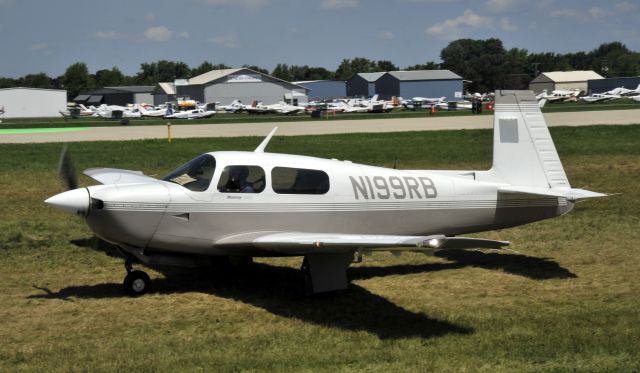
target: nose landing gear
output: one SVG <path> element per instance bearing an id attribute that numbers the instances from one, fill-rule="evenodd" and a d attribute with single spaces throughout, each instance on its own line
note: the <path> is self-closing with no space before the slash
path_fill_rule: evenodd
<path id="1" fill-rule="evenodd" d="M 123 284 L 124 291 L 127 295 L 132 296 L 139 296 L 147 293 L 150 289 L 151 284 L 149 276 L 143 271 L 137 270 L 132 272 L 132 259 L 128 257 L 125 261 L 125 267 L 127 274 L 124 279 Z"/>

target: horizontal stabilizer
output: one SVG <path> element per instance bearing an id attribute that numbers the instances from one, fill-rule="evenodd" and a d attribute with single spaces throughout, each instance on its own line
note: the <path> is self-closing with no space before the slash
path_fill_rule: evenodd
<path id="1" fill-rule="evenodd" d="M 602 197 L 609 196 L 605 194 L 577 188 L 545 188 L 533 187 L 511 186 L 505 186 L 498 189 L 499 193 L 514 193 L 534 195 L 550 197 L 559 197 L 574 201 L 580 199 Z"/>
<path id="2" fill-rule="evenodd" d="M 140 171 L 135 171 L 110 168 L 91 168 L 86 170 L 82 173 L 97 181 L 102 184 L 108 185 L 117 184 L 140 183 L 152 181 L 156 181 L 156 179 L 145 175 Z"/>
<path id="3" fill-rule="evenodd" d="M 423 251 L 428 252 L 441 249 L 494 248 L 510 245 L 509 242 L 463 237 L 447 237 L 443 235 L 419 236 L 373 235 L 286 232 L 254 232 L 225 237 L 215 243 L 215 247 L 254 247 L 290 255 L 303 255 L 311 253 L 334 253 L 361 250 L 373 251 L 380 250 L 394 250 Z"/>

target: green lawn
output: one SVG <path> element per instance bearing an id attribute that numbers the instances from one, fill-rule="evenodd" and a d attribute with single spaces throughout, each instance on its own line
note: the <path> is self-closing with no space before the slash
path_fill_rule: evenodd
<path id="1" fill-rule="evenodd" d="M 572 185 L 620 195 L 580 203 L 570 215 L 513 229 L 484 233 L 478 236 L 512 241 L 507 252 L 441 252 L 437 256 L 374 254 L 350 269 L 352 284 L 348 291 L 308 299 L 300 296 L 300 258 L 261 259 L 245 273 L 221 274 L 173 270 L 161 273 L 149 270 L 156 291 L 141 298 L 123 297 L 120 285 L 125 272 L 121 261 L 109 246 L 94 239 L 82 220 L 47 206 L 41 201 L 65 188 L 55 174 L 61 144 L 0 145 L 0 371 L 325 371 L 636 372 L 640 370 L 640 197 L 640 125 L 628 126 L 556 127 L 551 130 Z M 338 135 L 274 138 L 267 150 L 350 160 L 375 165 L 391 166 L 397 158 L 401 168 L 486 169 L 491 165 L 491 131 L 487 130 Z M 170 144 L 159 140 L 69 144 L 69 149 L 78 170 L 99 166 L 138 169 L 157 177 L 201 152 L 226 149 L 251 150 L 260 142 L 259 138 L 222 138 L 218 139 L 176 139 Z"/>

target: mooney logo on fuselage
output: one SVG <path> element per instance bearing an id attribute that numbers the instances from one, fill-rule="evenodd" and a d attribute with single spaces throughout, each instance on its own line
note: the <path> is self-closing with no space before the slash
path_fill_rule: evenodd
<path id="1" fill-rule="evenodd" d="M 406 176 L 392 176 L 388 177 L 378 176 L 361 176 L 357 177 L 349 176 L 353 189 L 354 196 L 358 200 L 362 198 L 366 200 L 381 199 L 412 199 L 437 198 L 437 191 L 434 183 L 430 178 L 422 176 L 418 177 Z"/>

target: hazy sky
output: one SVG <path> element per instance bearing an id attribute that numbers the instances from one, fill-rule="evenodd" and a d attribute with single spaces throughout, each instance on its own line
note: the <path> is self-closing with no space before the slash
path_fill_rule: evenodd
<path id="1" fill-rule="evenodd" d="M 193 68 L 205 60 L 237 67 L 243 64 L 254 64 L 271 70 L 277 63 L 318 66 L 335 69 L 343 58 L 363 57 L 390 60 L 400 67 L 431 61 L 439 61 L 439 51 L 453 39 L 499 37 L 507 48 L 517 47 L 536 52 L 546 51 L 559 52 L 590 51 L 603 42 L 621 41 L 634 50 L 640 50 L 640 0 L 539 0 L 535 1 L 513 0 L 297 0 L 101 0 L 0 0 L 0 76 L 15 77 L 41 72 L 54 76 L 62 74 L 67 66 L 78 61 L 87 63 L 90 71 L 117 66 L 126 74 L 136 74 L 141 63 L 164 59 L 187 62 Z"/>

